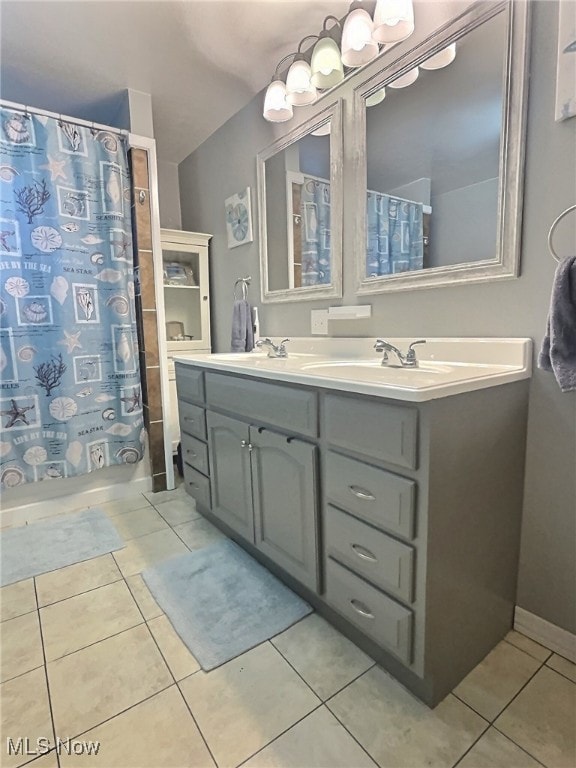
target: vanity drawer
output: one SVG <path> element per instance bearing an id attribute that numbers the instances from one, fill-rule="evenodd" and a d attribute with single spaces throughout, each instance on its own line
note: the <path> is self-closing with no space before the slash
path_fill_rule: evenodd
<path id="1" fill-rule="evenodd" d="M 205 412 L 203 408 L 191 404 L 183 400 L 179 400 L 179 416 L 181 431 L 197 437 L 205 441 L 207 438 Z"/>
<path id="2" fill-rule="evenodd" d="M 327 395 L 325 402 L 325 417 L 327 440 L 333 445 L 406 468 L 413 469 L 417 468 L 417 426 L 418 412 L 414 408 L 332 395 Z"/>
<path id="3" fill-rule="evenodd" d="M 362 462 L 328 451 L 326 459 L 326 493 L 329 501 L 376 526 L 408 538 L 413 538 L 414 522 L 415 482 Z"/>
<path id="4" fill-rule="evenodd" d="M 198 503 L 209 509 L 211 508 L 211 500 L 210 483 L 209 479 L 184 462 L 183 466 L 184 474 L 184 481 L 187 493 L 193 497 Z"/>
<path id="5" fill-rule="evenodd" d="M 205 398 L 204 377 L 204 372 L 187 365 L 176 363 L 175 368 L 177 385 L 178 397 L 185 400 L 203 403 Z"/>
<path id="6" fill-rule="evenodd" d="M 206 373 L 206 396 L 208 404 L 235 414 L 255 419 L 259 422 L 277 426 L 305 436 L 316 437 L 318 433 L 318 417 L 317 396 L 315 392 L 304 389 L 212 373 Z"/>
<path id="7" fill-rule="evenodd" d="M 182 451 L 182 460 L 205 475 L 209 475 L 208 446 L 197 439 L 183 432 L 181 433 Z"/>
<path id="8" fill-rule="evenodd" d="M 412 601 L 413 593 L 413 572 L 414 552 L 413 548 L 394 539 L 359 520 L 333 507 L 328 505 L 325 520 L 324 531 L 327 555 L 345 565 L 377 586 L 406 601 Z"/>
<path id="9" fill-rule="evenodd" d="M 406 663 L 411 662 L 413 616 L 411 611 L 397 603 L 386 595 L 331 559 L 327 559 L 326 570 L 326 601 L 352 623 L 372 638 L 381 646 L 390 651 Z"/>

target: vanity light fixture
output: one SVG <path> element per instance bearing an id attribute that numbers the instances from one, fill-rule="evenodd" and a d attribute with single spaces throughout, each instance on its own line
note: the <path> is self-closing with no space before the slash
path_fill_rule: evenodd
<path id="1" fill-rule="evenodd" d="M 410 86 L 416 81 L 419 75 L 419 67 L 417 66 L 407 72 L 403 75 L 392 82 L 388 83 L 388 86 L 392 88 L 398 89 Z"/>
<path id="2" fill-rule="evenodd" d="M 380 103 L 384 100 L 385 96 L 385 87 L 379 89 L 372 94 L 366 98 L 365 103 L 366 107 L 371 107 L 376 105 Z"/>
<path id="3" fill-rule="evenodd" d="M 287 100 L 286 86 L 284 82 L 276 77 L 276 73 L 274 78 L 268 87 L 265 95 L 263 117 L 270 122 L 284 122 L 293 118 L 293 110 L 292 106 Z"/>
<path id="4" fill-rule="evenodd" d="M 312 81 L 312 73 L 310 64 L 306 60 L 304 55 L 301 51 L 302 44 L 307 40 L 314 39 L 318 40 L 318 35 L 310 35 L 300 40 L 296 54 L 290 54 L 295 56 L 294 61 L 290 67 L 287 76 L 286 82 L 287 102 L 295 106 L 302 106 L 312 104 L 317 100 L 318 96 L 316 88 Z"/>
<path id="5" fill-rule="evenodd" d="M 330 31 L 326 29 L 327 21 L 334 20 L 337 26 L 341 27 L 339 20 L 334 16 L 327 16 L 323 24 L 323 28 L 319 35 L 318 41 L 314 47 L 311 59 L 312 83 L 316 88 L 324 90 L 333 87 L 339 83 L 344 79 L 344 71 L 339 47 L 335 40 L 330 36 Z"/>
<path id="6" fill-rule="evenodd" d="M 436 70 L 447 66 L 454 61 L 456 54 L 456 43 L 451 44 L 420 64 L 420 68 L 427 70 Z"/>
<path id="7" fill-rule="evenodd" d="M 372 34 L 373 39 L 379 43 L 384 44 L 395 43 L 407 39 L 414 31 L 414 12 L 412 0 L 377 0 L 374 16 L 374 28 Z"/>
<path id="8" fill-rule="evenodd" d="M 343 64 L 348 67 L 353 68 L 362 66 L 373 60 L 379 54 L 379 45 L 373 38 L 373 21 L 369 13 L 356 3 L 352 3 L 351 10 L 346 18 L 342 33 L 341 56 Z"/>
<path id="9" fill-rule="evenodd" d="M 315 130 L 311 132 L 311 136 L 322 136 L 329 135 L 331 131 L 331 125 L 330 120 Z"/>

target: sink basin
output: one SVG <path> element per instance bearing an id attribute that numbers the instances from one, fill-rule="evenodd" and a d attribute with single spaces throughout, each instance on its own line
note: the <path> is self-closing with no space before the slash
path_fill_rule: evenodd
<path id="1" fill-rule="evenodd" d="M 437 385 L 439 378 L 454 375 L 454 366 L 446 364 L 422 363 L 419 367 L 413 368 L 397 366 L 382 366 L 379 358 L 374 360 L 353 360 L 327 361 L 305 364 L 300 367 L 302 371 L 308 371 L 316 375 L 348 380 L 358 380 L 386 384 L 398 384 L 408 387 L 423 387 Z"/>

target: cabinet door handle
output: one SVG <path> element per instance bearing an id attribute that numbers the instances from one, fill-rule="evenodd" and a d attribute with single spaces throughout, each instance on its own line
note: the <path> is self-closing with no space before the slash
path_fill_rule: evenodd
<path id="1" fill-rule="evenodd" d="M 357 613 L 366 618 L 374 619 L 374 616 L 370 610 L 365 604 L 358 600 L 352 599 L 350 602 L 353 608 Z"/>
<path id="2" fill-rule="evenodd" d="M 195 419 L 191 417 L 187 416 L 184 416 L 184 420 L 185 422 L 189 422 L 194 423 Z"/>
<path id="3" fill-rule="evenodd" d="M 361 545 L 355 543 L 350 545 L 356 555 L 363 560 L 365 560 L 373 562 L 377 562 L 377 558 L 372 552 Z"/>
<path id="4" fill-rule="evenodd" d="M 194 488 L 197 487 L 197 484 L 191 481 L 188 482 L 189 486 Z"/>
<path id="5" fill-rule="evenodd" d="M 248 446 L 248 442 L 246 440 L 242 440 L 241 443 L 241 448 L 246 448 Z"/>
<path id="6" fill-rule="evenodd" d="M 349 490 L 353 495 L 362 500 L 369 501 L 375 501 L 375 496 L 368 491 L 357 486 L 349 486 Z"/>
<path id="7" fill-rule="evenodd" d="M 194 451 L 190 449 L 186 449 L 186 454 L 192 456 L 192 458 L 196 458 L 197 456 L 197 455 Z"/>

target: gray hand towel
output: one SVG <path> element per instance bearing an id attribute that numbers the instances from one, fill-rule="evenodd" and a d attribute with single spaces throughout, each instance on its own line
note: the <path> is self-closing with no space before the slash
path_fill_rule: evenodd
<path id="1" fill-rule="evenodd" d="M 554 279 L 546 332 L 538 358 L 538 367 L 545 370 L 552 370 L 563 392 L 576 390 L 576 255 L 562 260 L 557 267 Z"/>
<path id="2" fill-rule="evenodd" d="M 231 352 L 250 352 L 254 347 L 254 337 L 252 321 L 252 311 L 248 301 L 243 299 L 234 301 L 232 319 Z"/>

